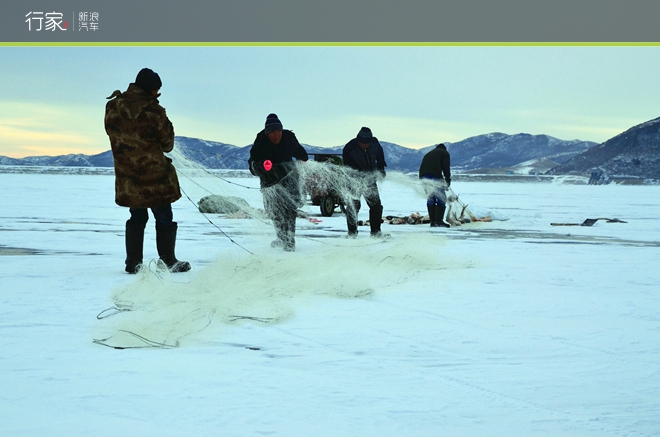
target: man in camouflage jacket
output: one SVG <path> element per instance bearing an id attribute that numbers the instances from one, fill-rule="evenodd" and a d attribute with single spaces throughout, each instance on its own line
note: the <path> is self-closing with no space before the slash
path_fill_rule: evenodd
<path id="1" fill-rule="evenodd" d="M 159 257 L 172 272 L 190 271 L 190 264 L 176 259 L 174 252 L 177 228 L 177 223 L 173 221 L 171 203 L 182 197 L 176 171 L 170 159 L 163 154 L 172 151 L 174 144 L 174 132 L 173 127 L 158 99 L 162 83 L 158 74 L 146 68 L 138 73 L 135 83 L 131 83 L 125 92 L 114 91 L 106 104 L 105 121 L 105 130 L 109 137 L 113 154 L 115 171 L 115 201 L 118 205 L 130 208 L 131 217 L 126 223 L 126 272 L 137 273 L 142 265 L 144 231 L 148 218 L 147 208 L 151 209 L 156 221 L 156 240 Z"/>

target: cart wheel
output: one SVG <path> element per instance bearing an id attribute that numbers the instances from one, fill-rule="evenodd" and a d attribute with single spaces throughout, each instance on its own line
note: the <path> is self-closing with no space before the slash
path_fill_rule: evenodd
<path id="1" fill-rule="evenodd" d="M 325 196 L 321 199 L 320 206 L 321 215 L 325 217 L 329 217 L 332 216 L 334 211 L 335 205 L 333 196 L 328 195 L 330 196 Z"/>

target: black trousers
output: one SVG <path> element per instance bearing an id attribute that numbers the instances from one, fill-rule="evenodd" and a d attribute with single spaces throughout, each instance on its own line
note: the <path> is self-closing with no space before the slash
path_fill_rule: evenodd
<path id="1" fill-rule="evenodd" d="M 349 234 L 353 234 L 357 233 L 357 220 L 358 214 L 361 208 L 361 203 L 360 198 L 364 197 L 370 212 L 369 215 L 371 231 L 372 233 L 380 231 L 381 217 L 383 209 L 376 180 L 367 185 L 364 189 L 356 193 L 352 193 L 352 197 L 344 200 L 345 205 L 347 225 Z"/>
<path id="2" fill-rule="evenodd" d="M 273 222 L 278 240 L 283 240 L 284 246 L 290 248 L 295 247 L 295 236 L 297 212 L 298 206 L 301 202 L 299 193 L 287 189 L 282 185 L 278 184 L 271 187 L 262 189 L 265 210 L 268 216 Z"/>
<path id="3" fill-rule="evenodd" d="M 175 226 L 173 222 L 173 214 L 171 204 L 168 204 L 163 206 L 150 208 L 154 216 L 156 223 L 156 228 L 164 230 L 169 229 Z M 145 225 L 149 219 L 148 210 L 147 208 L 131 208 L 129 209 L 131 216 L 130 220 L 135 223 Z"/>

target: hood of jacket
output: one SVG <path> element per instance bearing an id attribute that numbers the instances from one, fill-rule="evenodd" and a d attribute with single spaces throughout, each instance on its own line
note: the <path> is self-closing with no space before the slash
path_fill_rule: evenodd
<path id="1" fill-rule="evenodd" d="M 107 99 L 110 100 L 117 99 L 116 106 L 122 117 L 134 120 L 138 118 L 144 111 L 147 106 L 154 104 L 158 104 L 158 98 L 160 94 L 154 95 L 144 90 L 133 83 L 131 83 L 126 91 L 122 93 L 118 90 L 114 91 Z"/>

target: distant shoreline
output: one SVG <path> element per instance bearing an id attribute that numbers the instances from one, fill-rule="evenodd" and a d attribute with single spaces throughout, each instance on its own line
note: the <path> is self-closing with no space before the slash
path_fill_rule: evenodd
<path id="1" fill-rule="evenodd" d="M 464 182 L 504 182 L 527 183 L 539 182 L 548 183 L 559 181 L 563 183 L 580 185 L 588 183 L 589 177 L 566 175 L 533 175 L 511 174 L 487 174 L 455 173 L 451 176 L 453 181 Z M 0 174 L 46 174 L 51 175 L 55 174 L 78 175 L 104 175 L 102 176 L 114 175 L 114 168 L 108 167 L 76 167 L 68 166 L 64 167 L 52 166 L 28 166 L 0 165 Z M 255 177 L 247 170 L 217 169 L 208 169 L 207 171 L 223 177 L 244 178 L 250 178 Z M 643 180 L 635 179 L 637 184 L 644 184 Z M 416 174 L 410 173 L 411 177 L 416 177 Z"/>
<path id="2" fill-rule="evenodd" d="M 519 183 L 558 183 L 576 185 L 589 185 L 589 177 L 576 175 L 537 175 L 501 173 L 465 173 L 453 172 L 452 181 L 463 182 L 496 182 Z M 34 166 L 0 165 L 0 174 L 56 174 L 79 175 L 114 175 L 114 168 L 110 167 Z M 660 185 L 660 181 L 639 178 L 632 176 L 611 177 L 611 183 L 623 185 Z M 205 169 L 204 172 L 209 172 L 223 177 L 242 178 L 250 178 L 255 177 L 247 170 L 221 169 Z M 416 173 L 409 173 L 412 177 L 416 177 Z M 188 172 L 195 171 L 188 168 Z"/>

